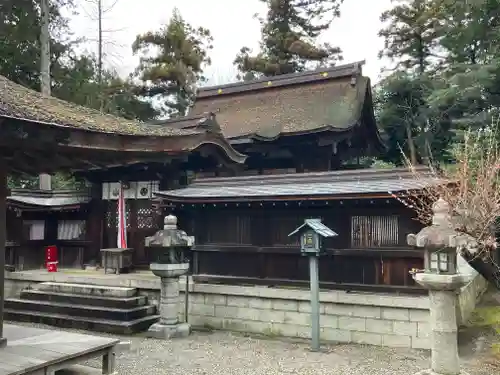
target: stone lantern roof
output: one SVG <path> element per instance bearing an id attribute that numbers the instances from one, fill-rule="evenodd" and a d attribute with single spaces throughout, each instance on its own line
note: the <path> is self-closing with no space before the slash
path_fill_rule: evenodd
<path id="1" fill-rule="evenodd" d="M 160 247 L 164 248 L 183 247 L 190 247 L 194 245 L 194 236 L 188 236 L 186 232 L 182 230 L 177 228 L 177 217 L 171 214 L 164 217 L 164 228 L 158 231 L 152 236 L 145 238 L 145 246 L 150 247 Z"/>
<path id="2" fill-rule="evenodd" d="M 444 199 L 440 198 L 433 204 L 432 210 L 433 212 L 432 225 L 426 227 L 416 234 L 408 234 L 407 239 L 408 245 L 421 248 L 438 249 L 454 248 L 458 251 L 465 248 L 477 247 L 477 241 L 469 235 L 455 230 L 452 220 L 451 213 L 451 206 Z"/>

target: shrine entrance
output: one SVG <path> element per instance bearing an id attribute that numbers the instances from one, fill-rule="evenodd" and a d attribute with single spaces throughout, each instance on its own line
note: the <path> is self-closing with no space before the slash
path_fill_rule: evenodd
<path id="1" fill-rule="evenodd" d="M 134 249 L 133 256 L 133 262 L 135 267 L 149 267 L 150 258 L 144 246 L 144 241 L 145 237 L 154 235 L 162 226 L 162 218 L 156 212 L 152 205 L 152 200 L 127 199 L 126 202 L 126 208 L 127 238 L 129 246 Z M 105 201 L 105 215 L 103 235 L 103 248 L 116 248 L 118 224 L 118 220 L 117 201 Z"/>

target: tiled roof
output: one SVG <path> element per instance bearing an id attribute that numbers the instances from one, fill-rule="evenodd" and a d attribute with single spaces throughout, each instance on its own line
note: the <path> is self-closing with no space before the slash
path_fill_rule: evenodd
<path id="1" fill-rule="evenodd" d="M 289 74 L 251 82 L 204 88 L 200 91 L 194 106 L 190 113 L 195 116 L 207 112 L 215 113 L 223 133 L 228 138 L 235 138 L 252 135 L 268 139 L 283 135 L 298 134 L 325 130 L 346 131 L 357 125 L 362 116 L 362 111 L 365 101 L 372 112 L 370 79 L 361 75 L 360 62 L 316 71 L 294 74 Z M 372 123 L 367 125 L 375 127 L 375 123 L 370 119 Z"/>
<path id="2" fill-rule="evenodd" d="M 129 135 L 179 136 L 198 134 L 201 130 L 178 129 L 174 127 L 152 126 L 140 122 L 100 113 L 99 111 L 81 106 L 52 97 L 45 97 L 40 93 L 15 83 L 0 75 L 0 117 L 8 117 L 35 122 L 102 132 Z"/>
<path id="3" fill-rule="evenodd" d="M 186 188 L 161 192 L 156 194 L 168 201 L 187 202 L 255 200 L 267 200 L 291 197 L 302 199 L 309 197 L 326 197 L 333 199 L 347 196 L 369 194 L 380 194 L 389 196 L 393 193 L 424 188 L 446 182 L 430 173 L 419 172 L 419 178 L 415 178 L 413 174 L 406 169 L 383 170 L 369 169 L 343 171 L 312 173 L 279 175 L 219 178 L 209 178 L 196 180 Z"/>

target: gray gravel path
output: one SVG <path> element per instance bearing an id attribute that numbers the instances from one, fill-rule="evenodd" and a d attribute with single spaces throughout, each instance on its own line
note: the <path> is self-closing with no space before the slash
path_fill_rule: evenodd
<path id="1" fill-rule="evenodd" d="M 307 343 L 301 342 L 284 341 L 247 337 L 226 332 L 195 332 L 189 338 L 166 341 L 155 340 L 137 336 L 119 338 L 131 341 L 131 351 L 117 354 L 117 370 L 119 375 L 270 375 L 280 374 L 289 375 L 410 375 L 429 366 L 429 352 L 403 349 L 393 349 L 370 346 L 350 345 L 339 345 L 325 346 L 322 353 L 309 352 Z M 483 358 L 476 357 L 463 362 L 464 368 L 472 375 L 488 375 L 500 373 L 500 367 L 486 363 Z M 99 362 L 91 362 L 87 364 L 98 368 Z M 38 325 L 29 324 L 30 326 L 45 327 Z"/>

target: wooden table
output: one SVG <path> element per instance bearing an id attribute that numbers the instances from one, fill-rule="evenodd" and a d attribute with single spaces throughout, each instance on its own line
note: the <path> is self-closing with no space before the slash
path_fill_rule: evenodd
<path id="1" fill-rule="evenodd" d="M 113 374 L 114 368 L 115 346 L 119 343 L 117 339 L 65 332 L 5 324 L 4 329 L 4 335 L 7 339 L 7 347 L 0 350 L 0 375 L 20 375 L 24 374 L 35 375 L 54 375 L 56 371 L 69 368 L 93 358 L 102 357 L 102 374 Z"/>

